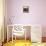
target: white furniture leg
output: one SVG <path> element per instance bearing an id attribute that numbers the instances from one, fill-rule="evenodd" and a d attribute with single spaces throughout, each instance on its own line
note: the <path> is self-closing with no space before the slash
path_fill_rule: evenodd
<path id="1" fill-rule="evenodd" d="M 7 27 L 7 43 L 8 41 L 8 25 Z"/>
<path id="2" fill-rule="evenodd" d="M 12 44 L 13 42 L 13 29 L 12 31 Z"/>

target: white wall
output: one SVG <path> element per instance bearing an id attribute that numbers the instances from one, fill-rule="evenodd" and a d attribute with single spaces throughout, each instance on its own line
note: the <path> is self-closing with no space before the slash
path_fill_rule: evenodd
<path id="1" fill-rule="evenodd" d="M 12 24 L 38 24 L 42 25 L 43 35 L 44 36 L 46 36 L 46 32 L 45 34 L 46 30 L 46 0 L 7 0 L 7 7 L 8 9 L 7 10 L 8 14 L 7 12 L 8 18 L 7 16 L 8 20 L 8 24 L 11 24 L 12 21 Z M 29 13 L 23 13 L 23 6 L 29 6 Z M 10 21 L 9 18 L 8 17 L 10 17 Z M 44 27 L 45 27 L 45 28 L 44 29 Z"/>

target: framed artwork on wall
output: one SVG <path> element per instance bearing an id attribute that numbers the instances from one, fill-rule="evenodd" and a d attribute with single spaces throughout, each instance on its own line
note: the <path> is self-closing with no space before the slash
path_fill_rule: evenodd
<path id="1" fill-rule="evenodd" d="M 23 6 L 23 13 L 29 13 L 29 6 Z"/>

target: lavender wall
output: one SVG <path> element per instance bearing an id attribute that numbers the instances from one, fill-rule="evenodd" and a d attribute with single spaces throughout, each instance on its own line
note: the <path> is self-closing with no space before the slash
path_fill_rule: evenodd
<path id="1" fill-rule="evenodd" d="M 8 23 L 6 24 L 12 24 L 10 23 L 15 24 L 38 24 L 42 25 L 43 37 L 46 36 L 46 0 L 7 0 L 7 17 Z M 23 13 L 23 6 L 29 6 L 29 13 Z M 10 19 L 9 20 L 9 18 L 10 18 Z"/>

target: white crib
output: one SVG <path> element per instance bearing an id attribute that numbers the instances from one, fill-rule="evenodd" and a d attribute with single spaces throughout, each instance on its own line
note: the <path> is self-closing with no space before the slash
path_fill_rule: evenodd
<path id="1" fill-rule="evenodd" d="M 12 38 L 12 42 L 13 42 L 13 38 L 15 36 L 15 40 L 16 40 L 16 36 L 23 36 L 24 33 L 25 41 L 26 41 L 26 38 L 27 38 L 26 31 L 25 31 L 28 27 L 30 27 L 29 30 L 30 31 L 30 36 L 28 35 L 30 37 L 31 42 L 41 42 L 41 38 L 42 38 L 42 30 L 41 30 L 41 26 L 40 25 L 31 25 L 29 24 L 29 25 L 23 25 L 23 24 L 14 24 L 14 25 L 9 25 L 7 26 L 7 43 L 8 42 L 10 37 L 9 36 L 11 35 Z M 9 30 L 10 27 L 12 27 L 12 30 Z M 27 28 L 25 28 L 24 26 L 26 26 Z M 18 29 L 18 28 L 20 28 Z M 24 28 L 23 27 L 24 27 Z M 10 33 L 9 32 L 10 32 Z M 11 33 L 11 34 L 10 34 Z"/>
<path id="2" fill-rule="evenodd" d="M 26 36 L 26 28 L 23 28 L 23 26 L 27 26 L 27 25 L 17 25 L 16 23 L 15 25 L 9 25 L 7 26 L 7 43 L 9 41 L 10 35 L 13 35 L 11 36 L 12 37 L 12 42 L 13 42 L 13 38 L 15 36 L 15 40 L 16 40 L 16 36 L 23 36 L 24 35 L 24 38 L 26 42 L 26 38 L 27 36 Z M 12 27 L 12 30 L 9 30 L 10 27 Z M 9 32 L 11 32 L 9 33 Z M 10 34 L 10 33 L 12 33 Z M 19 28 L 19 29 L 18 29 Z M 31 32 L 31 31 L 30 31 Z"/>

